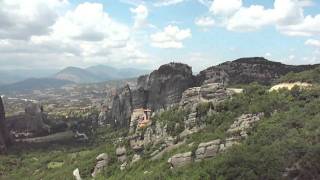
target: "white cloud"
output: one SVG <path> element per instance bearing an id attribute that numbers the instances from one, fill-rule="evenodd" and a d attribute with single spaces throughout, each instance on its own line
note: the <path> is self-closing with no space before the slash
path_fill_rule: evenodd
<path id="1" fill-rule="evenodd" d="M 265 10 L 263 6 L 255 5 L 253 5 L 248 8 L 242 8 L 233 15 L 228 21 L 226 25 L 227 30 L 238 31 L 249 31 L 256 30 L 260 28 L 273 22 L 274 22 L 274 16 L 271 16 L 271 10 Z"/>
<path id="2" fill-rule="evenodd" d="M 242 0 L 214 0 L 211 5 L 210 10 L 214 15 L 220 15 L 227 16 L 231 15 L 237 11 L 242 7 Z"/>
<path id="3" fill-rule="evenodd" d="M 182 41 L 186 39 L 191 37 L 191 30 L 189 29 L 180 29 L 179 27 L 171 25 L 168 25 L 168 26 L 164 28 L 164 31 L 155 33 L 150 36 L 151 40 L 151 45 L 155 47 L 162 48 L 183 48 L 183 44 Z"/>
<path id="4" fill-rule="evenodd" d="M 309 15 L 304 18 L 303 21 L 297 24 L 294 24 L 286 26 L 279 26 L 278 29 L 283 33 L 290 36 L 307 36 L 320 35 L 320 14 L 317 15 L 313 17 Z"/>
<path id="5" fill-rule="evenodd" d="M 282 33 L 287 35 L 296 36 L 305 36 L 320 35 L 320 14 L 313 16 L 309 15 L 305 16 L 304 13 L 304 7 L 313 5 L 312 0 L 275 0 L 274 3 L 273 8 L 266 8 L 261 5 L 251 5 L 247 7 L 242 4 L 242 0 L 214 0 L 211 5 L 210 12 L 214 15 L 215 19 L 220 20 L 215 23 L 231 31 L 252 31 L 257 30 L 265 26 L 274 26 Z"/>
<path id="6" fill-rule="evenodd" d="M 201 17 L 195 20 L 195 24 L 198 26 L 206 28 L 214 26 L 215 22 L 213 18 L 209 16 L 205 16 L 207 17 Z"/>
<path id="7" fill-rule="evenodd" d="M 155 1 L 154 6 L 158 7 L 165 6 L 173 5 L 184 2 L 186 0 L 156 0 L 156 3 Z"/>
<path id="8" fill-rule="evenodd" d="M 73 9 L 70 9 L 63 14 L 59 15 L 49 28 L 50 31 L 45 34 L 31 34 L 29 39 L 20 40 L 6 39 L 0 39 L 0 54 L 2 58 L 7 57 L 11 59 L 15 59 L 20 62 L 24 60 L 25 64 L 42 65 L 46 62 L 48 63 L 55 59 L 59 59 L 54 66 L 63 66 L 67 65 L 72 61 L 76 65 L 98 63 L 110 63 L 116 65 L 122 65 L 147 63 L 148 55 L 142 51 L 142 45 L 136 41 L 131 32 L 133 30 L 126 25 L 118 22 L 112 18 L 104 10 L 102 4 L 96 3 L 81 3 Z M 36 57 L 43 57 L 43 62 L 41 63 Z M 9 12 L 7 15 L 11 17 Z M 21 66 L 23 63 L 19 63 Z"/>
<path id="9" fill-rule="evenodd" d="M 319 48 L 320 50 L 320 40 L 312 39 L 308 39 L 305 43 L 306 45 L 311 46 L 317 48 Z"/>
<path id="10" fill-rule="evenodd" d="M 49 27 L 53 24 L 58 16 L 60 9 L 69 4 L 66 0 L 34 0 L 30 1 L 18 0 L 0 0 L 0 38 L 13 39 L 27 39 L 34 35 L 39 35 L 46 34 L 50 31 Z"/>
<path id="11" fill-rule="evenodd" d="M 273 55 L 271 53 L 267 52 L 266 54 L 265 52 L 265 57 L 268 58 L 269 58 Z"/>
<path id="12" fill-rule="evenodd" d="M 140 5 L 135 8 L 131 8 L 130 11 L 135 14 L 134 19 L 135 20 L 134 24 L 134 28 L 140 28 L 146 25 L 147 24 L 146 20 L 148 16 L 148 11 L 147 7 L 143 5 Z"/>

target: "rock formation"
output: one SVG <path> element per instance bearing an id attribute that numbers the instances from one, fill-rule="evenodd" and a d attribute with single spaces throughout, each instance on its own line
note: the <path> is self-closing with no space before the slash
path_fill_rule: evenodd
<path id="1" fill-rule="evenodd" d="M 148 108 L 154 111 L 169 107 L 174 104 L 178 104 L 180 102 L 182 94 L 186 89 L 194 85 L 194 78 L 191 67 L 187 65 L 179 63 L 170 63 L 168 64 L 162 65 L 159 69 L 154 71 L 149 75 L 142 76 L 138 78 L 137 83 L 137 89 L 131 89 L 128 85 L 118 90 L 117 94 L 114 96 L 112 105 L 111 116 L 111 123 L 117 127 L 130 127 L 130 116 L 134 109 L 144 108 Z"/>
<path id="2" fill-rule="evenodd" d="M 48 121 L 47 120 L 47 114 L 43 111 L 43 107 L 39 104 L 32 103 L 28 103 L 26 106 L 25 111 L 23 114 L 16 115 L 14 116 L 8 117 L 8 126 L 15 136 L 19 136 L 24 134 L 27 138 L 32 136 L 48 134 L 50 131 L 50 126 L 44 122 Z"/>
<path id="3" fill-rule="evenodd" d="M 118 158 L 118 161 L 122 163 L 126 162 L 127 158 L 126 152 L 126 148 L 124 147 L 118 147 L 116 150 L 116 154 Z"/>
<path id="4" fill-rule="evenodd" d="M 153 112 L 164 109 L 180 103 L 180 106 L 194 105 L 194 101 L 207 101 L 218 102 L 224 100 L 229 94 L 241 92 L 241 89 L 227 89 L 222 85 L 245 84 L 245 83 L 258 82 L 264 84 L 269 84 L 277 78 L 289 72 L 299 72 L 317 67 L 317 65 L 313 65 L 295 66 L 282 64 L 278 62 L 274 62 L 258 57 L 252 58 L 243 58 L 230 62 L 226 62 L 219 65 L 210 67 L 200 72 L 197 76 L 193 76 L 191 67 L 185 64 L 177 63 L 171 63 L 163 65 L 148 75 L 140 76 L 137 81 L 137 87 L 134 89 L 129 87 L 128 85 L 118 90 L 113 99 L 112 107 L 109 115 L 105 114 L 101 114 L 101 119 L 106 119 L 103 117 L 111 117 L 111 124 L 121 128 L 130 126 L 130 116 L 134 109 L 143 108 L 150 108 Z"/>
<path id="5" fill-rule="evenodd" d="M 185 64 L 177 63 L 172 63 L 168 64 L 162 65 L 159 69 L 154 71 L 147 77 L 142 78 L 138 84 L 138 90 L 142 91 L 142 90 L 147 92 L 147 98 L 146 102 L 147 102 L 146 106 L 153 110 L 158 110 L 162 108 L 166 108 L 172 105 L 180 102 L 182 94 L 186 89 L 194 85 L 194 78 L 192 74 L 192 70 L 191 67 Z"/>
<path id="6" fill-rule="evenodd" d="M 5 153 L 6 153 L 7 149 L 7 147 L 12 141 L 11 142 L 11 137 L 6 125 L 5 120 L 5 112 L 4 107 L 1 96 L 0 99 L 0 154 Z"/>
<path id="7" fill-rule="evenodd" d="M 175 155 L 170 158 L 169 158 L 168 162 L 171 166 L 173 168 L 181 167 L 189 164 L 192 163 L 192 152 L 185 152 L 187 153 L 183 153 L 177 154 Z"/>
<path id="8" fill-rule="evenodd" d="M 96 158 L 97 162 L 93 172 L 92 175 L 92 177 L 96 177 L 108 164 L 109 158 L 107 154 L 105 153 L 103 153 L 99 155 Z"/>
<path id="9" fill-rule="evenodd" d="M 133 111 L 132 100 L 132 94 L 129 85 L 126 85 L 126 86 L 118 90 L 118 91 L 113 100 L 111 114 L 111 124 L 116 127 L 122 128 L 125 127 L 129 127 L 129 123 L 132 111 Z"/>
<path id="10" fill-rule="evenodd" d="M 199 144 L 198 148 L 195 153 L 196 155 L 196 159 L 194 160 L 198 161 L 202 160 L 206 158 L 214 157 L 219 151 L 221 140 L 219 139 L 211 141 L 210 142 L 202 143 Z"/>
<path id="11" fill-rule="evenodd" d="M 228 62 L 223 63 L 219 65 L 210 67 L 205 70 L 201 71 L 199 75 L 197 76 L 197 80 L 198 84 L 220 82 L 218 83 L 233 84 L 245 84 L 253 82 L 258 82 L 264 84 L 269 84 L 273 81 L 281 76 L 286 74 L 290 72 L 299 72 L 315 68 L 315 67 L 319 65 L 303 65 L 297 66 L 289 65 L 281 64 L 283 63 L 269 61 L 262 57 L 254 57 L 250 58 L 241 58 L 234 61 Z"/>
<path id="12" fill-rule="evenodd" d="M 192 152 L 180 153 L 175 155 L 168 159 L 168 163 L 170 164 L 171 168 L 181 167 L 191 163 L 194 161 L 198 162 L 208 158 L 214 157 L 215 156 L 229 148 L 240 143 L 244 139 L 247 137 L 248 130 L 258 121 L 262 119 L 263 113 L 259 113 L 257 114 L 244 114 L 237 118 L 227 131 L 229 136 L 224 140 L 218 139 L 207 142 L 200 143 L 197 148 L 195 152 L 195 156 L 192 156 Z"/>

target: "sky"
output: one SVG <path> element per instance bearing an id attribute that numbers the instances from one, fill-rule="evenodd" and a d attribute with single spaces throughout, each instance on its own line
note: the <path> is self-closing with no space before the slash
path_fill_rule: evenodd
<path id="1" fill-rule="evenodd" d="M 320 63 L 320 1 L 316 0 L 27 0 L 0 0 L 0 70 L 7 69 L 58 69 L 68 66 L 86 67 L 100 64 L 123 68 L 131 67 L 135 68 L 152 69 L 169 62 L 181 62 L 191 65 L 194 71 L 199 71 L 213 65 L 243 57 L 260 56 L 272 60 L 288 64 L 307 64 Z"/>

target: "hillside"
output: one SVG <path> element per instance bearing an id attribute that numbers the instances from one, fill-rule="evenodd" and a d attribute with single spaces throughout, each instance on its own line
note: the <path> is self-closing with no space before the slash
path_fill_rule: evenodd
<path id="1" fill-rule="evenodd" d="M 218 65 L 210 67 L 200 72 L 197 78 L 200 83 L 207 82 L 223 82 L 226 84 L 234 85 L 239 84 L 247 84 L 253 82 L 257 82 L 262 84 L 269 85 L 277 79 L 286 74 L 290 72 L 299 72 L 307 70 L 314 69 L 320 65 L 288 65 L 277 62 L 270 61 L 262 57 L 251 57 L 249 58 L 241 58 L 233 61 L 229 61 Z"/>
<path id="2" fill-rule="evenodd" d="M 102 65 L 98 65 L 96 66 L 92 66 L 85 69 L 86 70 L 91 73 L 103 79 L 104 80 L 111 80 L 124 79 L 136 77 L 146 74 L 150 71 L 146 70 L 133 68 L 123 68 L 119 69 L 108 66 Z"/>
<path id="3" fill-rule="evenodd" d="M 62 80 L 66 80 L 71 81 L 77 83 L 91 83 L 98 82 L 100 77 L 97 76 L 83 69 L 75 67 L 67 67 L 56 74 L 55 73 L 54 78 Z"/>
<path id="4" fill-rule="evenodd" d="M 148 75 L 139 77 L 137 89 L 126 85 L 118 90 L 111 101 L 111 109 L 102 110 L 100 113 L 92 112 L 91 117 L 99 117 L 99 123 L 108 125 L 90 129 L 89 141 L 80 143 L 76 139 L 67 141 L 36 144 L 16 144 L 8 149 L 8 156 L 0 156 L 0 177 L 4 179 L 19 179 L 26 176 L 36 179 L 54 179 L 61 177 L 72 180 L 74 170 L 78 169 L 82 178 L 87 179 L 94 177 L 98 179 L 244 179 L 295 179 L 299 180 L 310 179 L 315 180 L 320 178 L 320 139 L 320 84 L 313 80 L 311 88 L 293 88 L 289 90 L 269 91 L 270 86 L 258 84 L 259 80 L 267 80 L 268 84 L 279 81 L 273 71 L 259 71 L 260 76 L 255 79 L 248 79 L 250 83 L 241 83 L 243 89 L 237 89 L 237 85 L 217 83 L 205 81 L 197 82 L 197 77 L 192 75 L 191 66 L 179 63 L 171 63 L 163 65 Z M 305 75 L 304 80 L 308 82 L 320 74 L 317 69 L 305 71 L 298 69 L 298 73 L 292 73 L 283 77 L 288 81 L 293 82 L 304 73 L 313 75 Z M 141 120 L 145 112 L 141 107 L 148 107 L 153 112 L 150 119 Z M 93 121 L 89 119 L 85 113 L 86 127 L 93 127 Z M 260 62 L 236 62 L 255 65 Z M 263 65 L 270 64 L 274 66 L 273 62 L 265 61 Z M 222 74 L 217 74 L 209 77 L 214 79 Z"/>

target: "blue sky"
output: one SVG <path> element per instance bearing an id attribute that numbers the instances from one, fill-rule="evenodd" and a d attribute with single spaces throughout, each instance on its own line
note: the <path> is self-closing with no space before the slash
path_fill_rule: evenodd
<path id="1" fill-rule="evenodd" d="M 315 0 L 189 0 L 77 0 L 31 0 L 26 3 L 20 0 L 3 0 L 0 9 L 0 62 L 1 68 L 61 68 L 67 66 L 75 66 L 86 67 L 91 65 L 102 64 L 118 67 L 135 67 L 151 69 L 172 61 L 186 63 L 192 66 L 197 71 L 228 60 L 233 60 L 241 57 L 262 56 L 272 60 L 290 64 L 299 64 L 320 63 L 320 2 Z"/>

